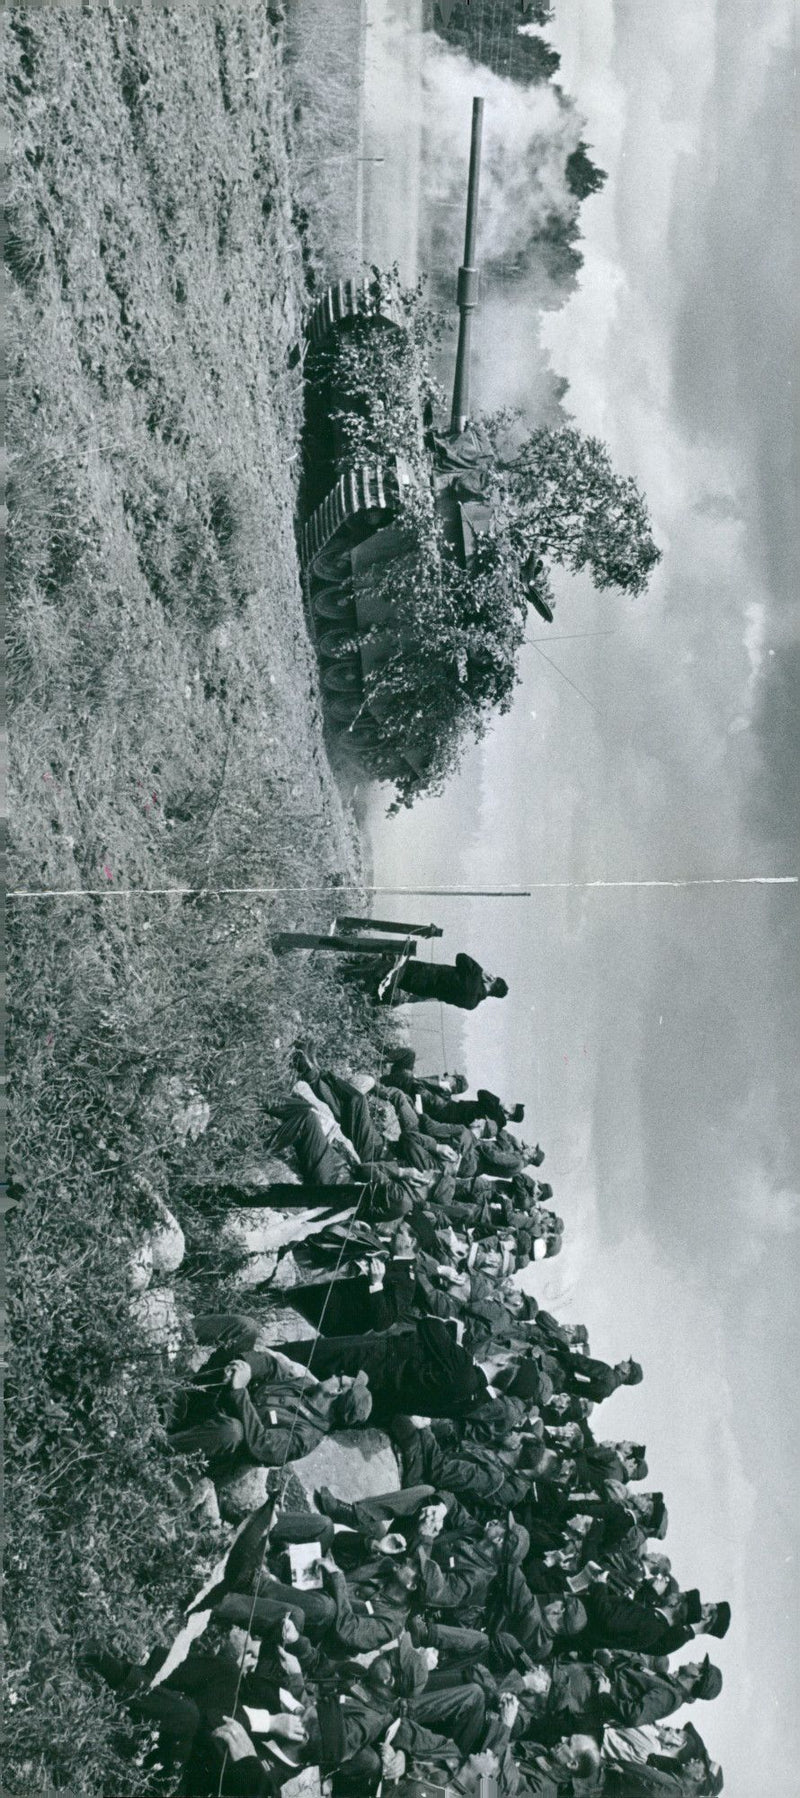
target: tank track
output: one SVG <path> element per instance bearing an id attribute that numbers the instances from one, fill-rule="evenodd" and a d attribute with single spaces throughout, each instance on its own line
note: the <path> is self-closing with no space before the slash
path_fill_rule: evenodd
<path id="1" fill-rule="evenodd" d="M 374 278 L 365 275 L 334 283 L 328 287 L 307 318 L 304 329 L 304 335 L 307 346 L 312 349 L 320 347 L 332 330 L 348 322 L 363 318 L 370 318 L 406 331 L 407 323 L 402 309 L 390 295 L 379 291 L 376 295 Z"/>
<path id="2" fill-rule="evenodd" d="M 342 475 L 302 528 L 300 536 L 300 559 L 304 574 L 311 574 L 315 557 L 327 547 L 342 529 L 361 514 L 375 510 L 393 516 L 402 504 L 403 491 L 414 482 L 411 470 L 399 457 L 385 464 L 363 465 Z"/>

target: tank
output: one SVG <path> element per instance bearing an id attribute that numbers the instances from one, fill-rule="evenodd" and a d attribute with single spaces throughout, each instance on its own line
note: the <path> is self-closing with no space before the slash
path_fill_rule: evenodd
<path id="1" fill-rule="evenodd" d="M 412 667 L 424 645 L 424 630 L 405 614 L 401 624 L 392 592 L 402 580 L 425 594 L 435 589 L 444 556 L 469 569 L 480 533 L 490 528 L 493 508 L 481 495 L 491 451 L 469 420 L 470 350 L 479 283 L 476 255 L 483 99 L 473 99 L 464 254 L 456 283 L 459 325 L 449 429 L 436 433 L 430 402 L 415 381 L 409 319 L 398 296 L 397 281 L 379 271 L 329 286 L 311 313 L 305 328 L 304 367 L 314 402 L 307 406 L 308 426 L 304 470 L 306 515 L 300 533 L 300 560 L 325 699 L 326 718 L 333 731 L 348 742 L 366 772 L 382 779 L 424 784 L 428 772 L 426 752 L 415 741 L 413 718 L 401 744 L 394 740 L 388 762 L 381 736 L 388 703 L 375 676 L 400 653 Z M 408 379 L 399 391 L 387 391 L 384 414 L 402 439 L 390 454 L 357 456 L 360 406 L 338 390 L 333 362 L 344 353 L 378 389 L 382 372 L 401 364 L 408 348 Z M 370 407 L 373 432 L 382 401 L 379 396 Z"/>

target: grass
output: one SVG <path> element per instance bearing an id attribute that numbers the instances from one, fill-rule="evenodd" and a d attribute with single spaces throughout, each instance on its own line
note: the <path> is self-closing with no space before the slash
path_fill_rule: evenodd
<path id="1" fill-rule="evenodd" d="M 11 1056 L 10 1160 L 21 1194 L 8 1222 L 11 1359 L 6 1432 L 6 1790 L 124 1798 L 157 1788 L 112 1700 L 79 1677 L 75 1654 L 91 1634 L 138 1660 L 169 1632 L 215 1545 L 189 1518 L 163 1444 L 178 1373 L 153 1352 L 128 1315 L 127 1258 L 153 1213 L 153 1190 L 172 1201 L 183 1181 L 241 1172 L 263 1144 L 266 1109 L 287 1086 L 291 1038 L 302 1025 L 341 1066 L 374 1053 L 375 1018 L 355 989 L 341 990 L 331 968 L 272 959 L 268 935 L 295 922 L 326 924 L 340 884 L 353 905 L 362 875 L 357 829 L 325 760 L 318 681 L 304 621 L 294 539 L 302 392 L 286 361 L 304 305 L 303 257 L 293 208 L 279 34 L 266 7 L 214 1 L 202 7 L 23 8 L 4 14 L 4 67 L 13 144 L 7 227 L 9 523 L 12 887 L 77 895 L 11 901 L 9 933 Z M 226 1287 L 211 1220 L 176 1204 L 189 1249 L 174 1289 L 182 1316 Z M 315 897 L 114 897 L 128 889 L 242 886 L 314 886 Z M 195 1143 L 175 1131 L 175 1106 L 194 1091 L 209 1101 L 210 1126 Z"/>
<path id="2" fill-rule="evenodd" d="M 286 77 L 292 112 L 296 191 L 301 201 L 308 272 L 312 285 L 325 284 L 359 272 L 363 256 L 359 225 L 361 206 L 361 133 L 360 120 L 366 33 L 365 0 L 347 0 L 347 4 L 331 5 L 329 0 L 291 0 L 286 23 Z"/>

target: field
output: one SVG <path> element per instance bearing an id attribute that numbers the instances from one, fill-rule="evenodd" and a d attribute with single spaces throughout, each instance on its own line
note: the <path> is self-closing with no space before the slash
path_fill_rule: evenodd
<path id="1" fill-rule="evenodd" d="M 91 1635 L 137 1660 L 163 1640 L 214 1547 L 189 1519 L 162 1441 L 177 1376 L 135 1328 L 128 1310 L 128 1258 L 160 1195 L 176 1204 L 189 1248 L 174 1288 L 182 1317 L 226 1287 L 210 1221 L 174 1199 L 183 1180 L 238 1173 L 258 1159 L 268 1106 L 287 1088 L 291 1040 L 302 1027 L 341 1064 L 357 1065 L 375 1047 L 372 1011 L 326 969 L 272 959 L 269 931 L 329 919 L 338 887 L 352 904 L 363 876 L 355 818 L 325 759 L 317 677 L 305 626 L 295 547 L 302 390 L 287 357 L 300 329 L 306 262 L 295 205 L 279 17 L 260 5 L 201 7 L 24 8 L 4 14 L 4 59 L 13 149 L 7 232 L 11 775 L 12 889 L 49 896 L 11 899 L 9 936 L 12 1085 L 9 1146 L 17 1203 L 8 1220 L 11 1375 L 7 1392 L 6 1791 L 24 1795 L 57 1790 L 113 1798 L 158 1789 L 134 1759 L 116 1706 L 79 1678 L 75 1655 Z M 187 1108 L 198 1095 L 208 1104 L 208 1127 L 194 1139 L 185 1130 Z M 219 888 L 314 888 L 310 893 L 220 895 Z"/>

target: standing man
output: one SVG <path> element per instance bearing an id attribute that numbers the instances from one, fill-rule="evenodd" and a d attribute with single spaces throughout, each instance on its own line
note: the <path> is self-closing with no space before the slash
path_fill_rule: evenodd
<path id="1" fill-rule="evenodd" d="M 485 972 L 477 961 L 463 953 L 458 953 L 454 964 L 427 964 L 413 960 L 402 960 L 399 967 L 393 967 L 380 983 L 377 996 L 381 1002 L 391 1004 L 397 993 L 415 1003 L 433 999 L 466 1010 L 473 1010 L 489 996 L 500 998 L 507 996 L 508 987 L 506 982 Z"/>

